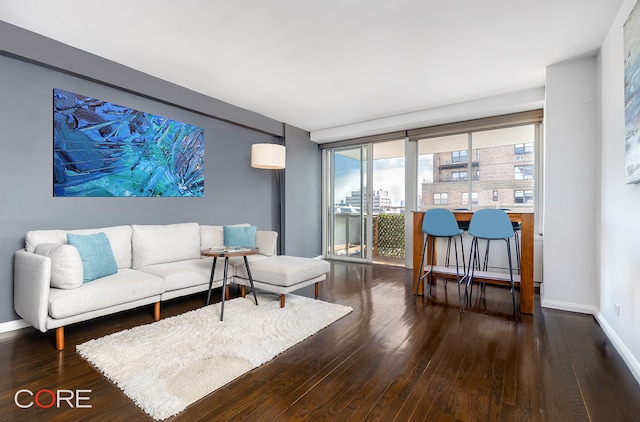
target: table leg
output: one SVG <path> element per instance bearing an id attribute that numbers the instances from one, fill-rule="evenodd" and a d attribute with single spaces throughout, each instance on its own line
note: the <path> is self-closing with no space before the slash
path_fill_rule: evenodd
<path id="1" fill-rule="evenodd" d="M 521 220 L 521 237 L 520 235 L 521 246 L 520 250 L 521 254 L 521 262 L 520 273 L 521 277 L 520 290 L 520 312 L 527 314 L 534 314 L 534 225 L 534 214 L 523 214 Z"/>
<path id="2" fill-rule="evenodd" d="M 418 282 L 419 278 L 422 276 L 422 270 L 420 260 L 422 253 L 423 240 L 422 223 L 424 213 L 415 212 L 413 216 L 413 249 L 412 253 L 413 259 L 413 286 L 412 291 L 419 295 L 423 295 L 423 285 L 421 288 Z"/>
<path id="3" fill-rule="evenodd" d="M 222 292 L 221 297 L 222 295 L 221 304 L 221 314 L 220 321 L 223 321 L 224 305 L 225 298 L 225 294 L 227 282 L 228 262 L 228 257 L 225 257 L 224 272 L 223 284 L 222 288 Z"/>
<path id="4" fill-rule="evenodd" d="M 248 276 L 252 289 L 256 305 L 258 305 L 258 303 L 255 289 L 252 277 L 249 266 L 247 257 L 245 256 L 243 256 Z"/>
<path id="5" fill-rule="evenodd" d="M 211 295 L 212 285 L 213 280 L 214 276 L 217 258 L 218 257 L 214 257 L 213 259 L 213 263 L 211 272 L 209 286 L 207 298 L 207 305 L 209 305 Z"/>

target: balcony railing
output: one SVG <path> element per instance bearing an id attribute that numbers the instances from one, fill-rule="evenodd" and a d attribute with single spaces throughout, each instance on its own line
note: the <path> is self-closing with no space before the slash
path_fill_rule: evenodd
<path id="1" fill-rule="evenodd" d="M 455 178 L 450 175 L 439 175 L 435 183 L 456 182 L 466 182 L 468 181 L 468 177 L 469 176 L 460 178 L 460 177 Z M 475 175 L 472 178 L 473 181 L 478 181 L 479 177 Z"/>
<path id="2" fill-rule="evenodd" d="M 375 261 L 376 255 L 384 257 L 405 258 L 405 218 L 404 214 L 379 214 L 373 216 L 373 256 Z"/>
<path id="3" fill-rule="evenodd" d="M 400 264 L 404 263 L 405 251 L 404 237 L 405 233 L 405 214 L 392 213 L 386 214 L 373 214 L 373 233 L 372 246 L 373 262 Z M 335 235 L 334 255 L 345 256 L 361 256 L 363 240 L 358 222 L 360 214 L 344 214 L 336 213 L 335 218 L 335 225 L 338 229 Z"/>

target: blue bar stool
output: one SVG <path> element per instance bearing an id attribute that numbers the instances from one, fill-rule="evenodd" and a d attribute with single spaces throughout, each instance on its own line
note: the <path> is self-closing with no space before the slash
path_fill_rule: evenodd
<path id="1" fill-rule="evenodd" d="M 435 241 L 438 238 L 444 238 L 453 239 L 456 262 L 456 279 L 458 290 L 460 312 L 463 313 L 460 285 L 464 280 L 465 276 L 461 277 L 458 260 L 457 236 L 459 237 L 462 246 L 462 238 L 463 230 L 460 229 L 453 213 L 446 209 L 429 209 L 424 215 L 422 227 L 422 231 L 425 236 L 423 244 L 422 257 L 419 268 L 424 269 L 424 262 L 429 236 L 435 240 L 431 251 L 431 265 L 430 270 L 418 278 L 414 295 L 417 295 L 421 280 L 424 286 L 424 278 L 429 276 L 429 294 L 431 294 L 431 289 L 433 282 L 433 270 L 435 254 Z M 464 261 L 464 250 L 462 250 L 463 262 L 463 273 L 465 268 Z"/>
<path id="2" fill-rule="evenodd" d="M 519 233 L 521 230 L 521 222 L 511 222 L 514 232 L 514 240 L 516 251 L 516 256 L 517 264 L 516 269 L 518 274 L 520 274 L 521 260 Z M 484 261 L 482 271 L 488 271 L 488 261 L 489 257 L 490 241 L 487 241 Z M 509 208 L 498 208 L 504 211 L 509 211 Z"/>
<path id="3" fill-rule="evenodd" d="M 474 258 L 474 251 L 477 252 L 479 239 L 489 240 L 504 240 L 506 243 L 509 268 L 510 287 L 512 297 L 514 320 L 518 321 L 517 316 L 515 296 L 515 288 L 511 255 L 511 246 L 510 239 L 515 237 L 512 223 L 504 210 L 498 209 L 483 209 L 475 212 L 472 217 L 469 228 L 469 234 L 473 237 L 471 245 L 469 272 L 469 277 L 467 281 L 467 285 L 470 289 L 468 300 L 471 301 L 471 295 L 473 287 L 473 277 L 476 266 L 476 262 L 470 261 Z"/>
<path id="4" fill-rule="evenodd" d="M 449 238 L 447 244 L 444 267 L 450 267 L 451 243 L 451 238 Z M 457 221 L 458 226 L 463 232 L 468 231 L 470 221 Z M 464 249 L 463 243 L 461 241 L 462 246 L 463 264 L 462 266 L 466 268 L 465 264 Z M 470 211 L 470 208 L 454 208 L 454 211 Z"/>

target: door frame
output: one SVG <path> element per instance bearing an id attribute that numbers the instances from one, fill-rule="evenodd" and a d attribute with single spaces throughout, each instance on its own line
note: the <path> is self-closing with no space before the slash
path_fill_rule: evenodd
<path id="1" fill-rule="evenodd" d="M 372 154 L 373 148 L 371 143 L 324 149 L 322 157 L 322 207 L 323 211 L 322 216 L 322 253 L 325 258 L 336 260 L 364 263 L 371 263 L 373 255 L 373 221 L 372 217 L 373 181 L 373 163 Z M 358 257 L 337 255 L 333 253 L 334 247 L 335 195 L 335 156 L 336 152 L 344 151 L 358 149 L 360 153 L 360 190 L 361 194 L 360 223 L 362 236 L 361 243 L 361 250 L 365 252 Z"/>

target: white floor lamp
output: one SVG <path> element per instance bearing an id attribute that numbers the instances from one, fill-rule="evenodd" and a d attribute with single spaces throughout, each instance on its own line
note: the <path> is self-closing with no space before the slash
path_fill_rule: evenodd
<path id="1" fill-rule="evenodd" d="M 283 145 L 264 143 L 252 144 L 251 155 L 251 166 L 255 168 L 276 170 L 275 174 L 276 176 L 278 203 L 278 215 L 279 219 L 278 236 L 279 254 L 284 253 L 284 222 L 283 191 L 281 171 L 285 168 L 286 158 L 286 149 Z"/>

